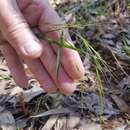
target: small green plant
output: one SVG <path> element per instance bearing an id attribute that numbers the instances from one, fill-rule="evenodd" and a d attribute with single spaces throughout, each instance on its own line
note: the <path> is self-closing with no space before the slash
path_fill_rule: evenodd
<path id="1" fill-rule="evenodd" d="M 100 101 L 100 105 L 101 103 L 100 108 L 101 108 L 100 115 L 101 123 L 102 121 L 102 116 L 101 116 L 103 112 L 103 107 L 105 103 L 103 101 L 103 97 L 105 96 L 102 82 L 101 75 L 102 73 L 103 75 L 103 67 L 107 67 L 108 69 L 109 70 L 110 70 L 108 65 L 107 64 L 102 58 L 99 53 L 95 50 L 87 40 L 88 39 L 83 38 L 80 34 L 73 32 L 76 36 L 77 37 L 82 41 L 83 46 L 82 48 L 78 48 L 73 45 L 67 41 L 63 38 L 64 34 L 63 31 L 64 33 L 63 29 L 68 28 L 82 28 L 86 26 L 81 25 L 83 26 L 77 25 L 70 25 L 64 24 L 66 25 L 60 25 L 59 26 L 60 28 L 51 30 L 54 31 L 60 31 L 58 30 L 62 31 L 61 36 L 59 40 L 56 40 L 49 38 L 44 37 L 41 33 L 37 35 L 38 37 L 43 39 L 47 41 L 49 45 L 50 44 L 54 44 L 58 46 L 57 59 L 56 70 L 57 76 L 58 78 L 58 74 L 61 64 L 62 52 L 62 48 L 66 48 L 71 49 L 77 51 L 81 54 L 86 55 L 86 54 L 90 55 L 90 56 L 92 59 L 95 66 L 95 71 L 97 79 L 97 80 L 99 83 L 99 87 Z M 57 24 L 53 26 L 58 26 Z M 46 33 L 52 32 L 50 31 Z"/>
<path id="2" fill-rule="evenodd" d="M 0 75 L 0 79 L 2 79 L 7 80 L 7 81 L 11 79 L 11 76 L 9 75 Z"/>
<path id="3" fill-rule="evenodd" d="M 123 49 L 127 55 L 128 54 L 130 57 L 130 45 L 128 45 L 128 39 L 127 38 L 123 38 Z"/>

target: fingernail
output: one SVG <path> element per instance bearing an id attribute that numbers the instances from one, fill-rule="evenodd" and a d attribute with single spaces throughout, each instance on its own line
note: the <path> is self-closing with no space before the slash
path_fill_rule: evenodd
<path id="1" fill-rule="evenodd" d="M 42 51 L 42 46 L 38 43 L 34 41 L 29 41 L 29 42 L 25 44 L 24 49 L 28 56 L 35 57 L 33 58 L 38 57 L 41 55 Z"/>

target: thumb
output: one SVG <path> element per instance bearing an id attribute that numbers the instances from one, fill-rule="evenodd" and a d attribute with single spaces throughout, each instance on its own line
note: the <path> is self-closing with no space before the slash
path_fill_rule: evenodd
<path id="1" fill-rule="evenodd" d="M 33 34 L 29 28 L 28 24 L 27 24 L 25 19 L 23 17 L 17 5 L 16 0 L 0 0 L 0 29 L 2 32 L 2 33 L 6 39 L 15 49 L 19 54 L 25 56 L 33 58 L 37 58 L 41 55 L 42 51 L 42 46 L 39 41 Z"/>

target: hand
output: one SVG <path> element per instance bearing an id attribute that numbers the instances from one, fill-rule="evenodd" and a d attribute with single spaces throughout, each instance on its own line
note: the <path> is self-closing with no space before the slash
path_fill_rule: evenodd
<path id="1" fill-rule="evenodd" d="M 0 40 L 1 43 L 0 48 L 7 62 L 9 68 L 16 83 L 23 87 L 27 87 L 27 77 L 24 70 L 22 61 L 24 61 L 35 76 L 37 80 L 38 80 L 40 84 L 48 93 L 55 92 L 58 90 L 63 93 L 66 94 L 72 93 L 76 88 L 75 80 L 81 78 L 84 74 L 84 68 L 81 60 L 79 55 L 76 51 L 64 48 L 62 51 L 62 65 L 59 71 L 58 79 L 57 81 L 57 76 L 55 68 L 56 68 L 57 46 L 53 45 L 49 45 L 46 41 L 41 40 L 36 37 L 31 30 L 35 27 L 37 28 L 47 37 L 57 40 L 61 37 L 59 31 L 51 31 L 54 25 L 63 23 L 55 11 L 51 6 L 47 0 L 0 0 L 0 30 L 4 38 L 1 37 Z M 72 42 L 70 37 L 67 31 L 65 29 L 64 33 L 64 37 L 67 41 Z M 51 33 L 45 33 L 50 32 Z"/>

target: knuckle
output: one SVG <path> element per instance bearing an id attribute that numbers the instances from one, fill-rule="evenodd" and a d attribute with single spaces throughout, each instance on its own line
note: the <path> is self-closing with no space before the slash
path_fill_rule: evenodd
<path id="1" fill-rule="evenodd" d="M 8 29 L 8 35 L 13 35 L 14 36 L 21 32 L 26 28 L 27 28 L 27 27 L 26 23 L 22 22 L 18 23 L 16 23 L 9 26 Z"/>

